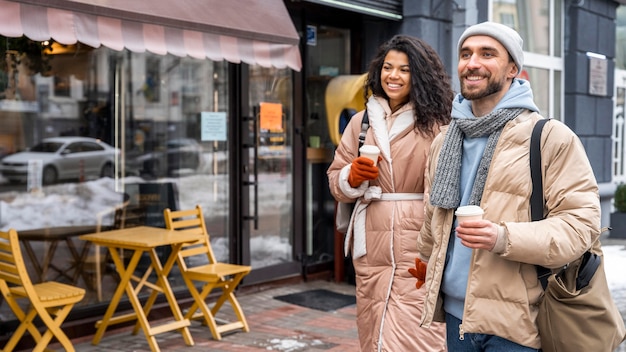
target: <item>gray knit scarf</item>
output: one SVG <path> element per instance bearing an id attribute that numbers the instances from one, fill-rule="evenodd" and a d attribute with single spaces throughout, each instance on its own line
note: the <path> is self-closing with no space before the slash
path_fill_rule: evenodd
<path id="1" fill-rule="evenodd" d="M 503 128 L 506 123 L 515 118 L 525 110 L 520 108 L 512 109 L 507 108 L 494 111 L 487 115 L 479 118 L 453 118 L 446 135 L 440 153 L 430 193 L 430 203 L 435 206 L 447 209 L 456 209 L 460 204 L 460 179 L 462 148 L 464 136 L 473 138 L 489 136 L 482 158 L 479 165 L 469 201 L 469 205 L 480 205 L 486 179 L 493 153 Z"/>

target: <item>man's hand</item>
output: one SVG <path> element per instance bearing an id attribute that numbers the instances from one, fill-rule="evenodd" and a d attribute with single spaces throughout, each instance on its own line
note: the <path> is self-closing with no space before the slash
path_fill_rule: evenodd
<path id="1" fill-rule="evenodd" d="M 457 236 L 463 245 L 469 248 L 476 249 L 484 249 L 490 251 L 495 247 L 498 236 L 498 225 L 488 220 L 469 220 L 460 222 L 458 227 L 456 229 Z"/>
<path id="2" fill-rule="evenodd" d="M 356 188 L 360 186 L 364 181 L 376 179 L 378 176 L 378 167 L 376 167 L 371 159 L 362 156 L 353 160 L 348 178 L 348 181 L 352 188 Z"/>
<path id="3" fill-rule="evenodd" d="M 420 289 L 425 282 L 425 277 L 426 273 L 427 265 L 417 258 L 415 258 L 415 263 L 416 267 L 414 268 L 409 268 L 408 270 L 410 274 L 417 278 L 416 287 L 418 289 Z"/>

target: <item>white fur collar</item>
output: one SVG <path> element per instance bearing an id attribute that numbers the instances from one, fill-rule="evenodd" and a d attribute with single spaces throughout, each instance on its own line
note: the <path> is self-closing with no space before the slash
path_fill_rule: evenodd
<path id="1" fill-rule="evenodd" d="M 393 140 L 408 127 L 414 124 L 414 119 L 412 105 L 408 104 L 403 107 L 395 113 L 396 117 L 391 130 L 387 131 L 387 125 L 386 116 L 392 116 L 391 110 L 386 99 L 371 96 L 368 101 L 367 107 L 370 126 L 373 130 L 373 134 L 377 145 L 381 151 L 381 156 L 391 164 L 390 143 Z"/>

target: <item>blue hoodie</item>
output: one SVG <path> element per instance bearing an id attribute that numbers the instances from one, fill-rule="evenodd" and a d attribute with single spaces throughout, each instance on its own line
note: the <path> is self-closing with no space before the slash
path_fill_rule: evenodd
<path id="1" fill-rule="evenodd" d="M 463 315 L 463 310 L 468 279 L 468 272 L 471 260 L 472 250 L 462 245 L 456 235 L 455 229 L 458 225 L 455 219 L 451 233 L 451 237 L 448 247 L 442 285 L 442 289 L 444 296 L 444 310 L 462 321 Z M 468 204 L 476 175 L 488 138 L 486 137 L 472 138 L 464 137 L 460 180 L 461 206 Z M 507 108 L 524 108 L 536 112 L 540 112 L 533 100 L 533 94 L 529 82 L 522 79 L 514 79 L 509 90 L 493 110 Z M 474 118 L 471 107 L 471 101 L 458 94 L 453 102 L 452 117 L 457 119 Z"/>

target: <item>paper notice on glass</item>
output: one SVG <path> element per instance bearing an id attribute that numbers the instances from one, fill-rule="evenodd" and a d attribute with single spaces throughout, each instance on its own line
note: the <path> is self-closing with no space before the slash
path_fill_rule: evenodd
<path id="1" fill-rule="evenodd" d="M 282 104 L 278 103 L 260 102 L 260 130 L 274 131 L 278 132 L 283 130 L 283 117 Z"/>
<path id="2" fill-rule="evenodd" d="M 227 141 L 227 121 L 225 112 L 201 112 L 201 141 Z"/>

